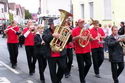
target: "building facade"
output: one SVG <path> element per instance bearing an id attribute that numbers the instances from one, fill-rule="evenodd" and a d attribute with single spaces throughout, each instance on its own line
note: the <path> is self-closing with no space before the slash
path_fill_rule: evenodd
<path id="1" fill-rule="evenodd" d="M 8 16 L 8 0 L 0 0 L 0 20 L 9 19 Z"/>
<path id="2" fill-rule="evenodd" d="M 123 8 L 125 8 L 124 2 L 125 2 L 124 0 L 119 0 L 121 1 L 117 0 L 72 0 L 73 4 L 73 8 L 74 20 L 76 21 L 80 18 L 84 18 L 86 20 L 90 20 L 90 18 L 96 19 L 100 21 L 103 24 L 110 24 L 115 25 L 113 24 L 117 25 L 120 23 L 118 22 L 125 21 L 125 11 L 123 11 Z"/>
<path id="3" fill-rule="evenodd" d="M 23 7 L 21 7 L 21 5 L 14 3 L 9 3 L 9 14 L 10 12 L 13 16 L 13 20 L 17 21 L 18 23 L 22 23 L 25 18 L 25 8 Z"/>

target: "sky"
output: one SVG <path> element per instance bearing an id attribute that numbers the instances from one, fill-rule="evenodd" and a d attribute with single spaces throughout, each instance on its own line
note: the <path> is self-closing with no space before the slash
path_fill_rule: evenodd
<path id="1" fill-rule="evenodd" d="M 19 4 L 27 9 L 32 13 L 36 13 L 38 11 L 39 3 L 38 1 L 40 0 L 7 0 L 10 2 L 14 2 L 18 4 Z"/>
<path id="2" fill-rule="evenodd" d="M 69 11 L 70 4 L 69 3 L 70 0 L 47 0 L 47 6 L 49 7 L 47 7 L 49 11 L 49 13 L 51 13 L 55 14 L 58 10 L 59 9 L 63 9 Z M 7 0 L 10 2 L 14 2 L 21 5 L 22 6 L 23 6 L 27 9 L 32 13 L 37 13 L 39 5 L 39 0 Z"/>

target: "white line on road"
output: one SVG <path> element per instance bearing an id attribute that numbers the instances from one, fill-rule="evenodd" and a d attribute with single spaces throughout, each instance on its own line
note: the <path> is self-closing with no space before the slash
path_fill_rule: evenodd
<path id="1" fill-rule="evenodd" d="M 29 80 L 25 81 L 28 83 L 33 83 L 33 81 Z"/>
<path id="2" fill-rule="evenodd" d="M 19 72 L 14 69 L 13 69 L 9 66 L 4 63 L 5 62 L 0 61 L 0 64 L 4 65 L 4 66 L 16 74 L 21 74 Z"/>
<path id="3" fill-rule="evenodd" d="M 12 83 L 5 77 L 0 77 L 0 83 Z"/>

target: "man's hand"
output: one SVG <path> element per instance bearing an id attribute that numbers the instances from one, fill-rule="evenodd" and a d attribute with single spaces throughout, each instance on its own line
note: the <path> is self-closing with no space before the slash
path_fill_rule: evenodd
<path id="1" fill-rule="evenodd" d="M 61 35 L 57 33 L 53 33 L 52 36 L 58 39 L 62 36 Z"/>
<path id="2" fill-rule="evenodd" d="M 116 41 L 121 42 L 125 41 L 125 39 L 124 38 L 120 38 Z"/>
<path id="3" fill-rule="evenodd" d="M 41 45 L 45 45 L 45 42 L 43 41 L 42 40 Z"/>

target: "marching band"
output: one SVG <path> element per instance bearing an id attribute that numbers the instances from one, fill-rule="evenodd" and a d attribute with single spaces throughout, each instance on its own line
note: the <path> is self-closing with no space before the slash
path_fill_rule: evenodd
<path id="1" fill-rule="evenodd" d="M 71 23 L 67 20 L 65 20 L 69 18 L 68 17 L 66 13 L 67 18 L 63 17 L 64 19 L 62 23 L 64 24 L 60 24 L 57 28 L 54 24 L 54 20 L 49 18 L 48 22 L 49 28 L 45 29 L 42 25 L 37 26 L 37 27 L 33 25 L 32 20 L 27 21 L 27 26 L 21 33 L 18 26 L 17 25 L 16 21 L 12 21 L 12 23 L 4 32 L 7 36 L 7 44 L 10 57 L 11 66 L 15 69 L 17 65 L 18 49 L 18 41 L 19 43 L 18 37 L 20 34 L 23 35 L 25 41 L 24 42 L 26 52 L 27 60 L 29 71 L 29 75 L 31 76 L 35 73 L 35 69 L 36 61 L 38 60 L 39 71 L 41 83 L 46 83 L 45 80 L 44 72 L 46 68 L 47 64 L 49 67 L 50 75 L 52 83 L 62 83 L 63 76 L 64 74 L 67 79 L 71 74 L 71 69 L 73 61 L 73 56 L 75 53 L 77 61 L 79 73 L 80 83 L 86 83 L 86 77 L 93 62 L 93 67 L 95 75 L 95 77 L 100 78 L 101 78 L 100 73 L 100 68 L 104 60 L 104 55 L 103 44 L 106 43 L 108 47 L 109 57 L 111 64 L 112 78 L 113 76 L 114 83 L 119 83 L 118 76 L 120 75 L 124 68 L 124 62 L 123 58 L 124 54 L 123 52 L 123 48 L 120 44 L 120 42 L 125 42 L 125 38 L 117 38 L 118 34 L 123 35 L 125 30 L 124 29 L 124 24 L 122 27 L 118 32 L 118 30 L 116 26 L 111 27 L 112 34 L 108 37 L 106 41 L 104 43 L 103 39 L 106 38 L 105 34 L 103 30 L 99 25 L 100 24 L 98 20 L 92 20 L 92 22 L 90 25 L 94 26 L 90 29 L 91 28 L 85 28 L 85 20 L 83 19 L 79 19 L 79 20 L 75 22 L 76 27 L 75 28 L 71 28 Z M 70 33 L 70 37 L 66 37 L 68 33 Z M 62 43 L 65 41 L 66 45 Z M 53 40 L 54 43 L 51 43 L 52 41 Z M 63 49 L 61 45 L 63 45 Z M 55 50 L 54 52 L 53 47 Z M 120 23 L 123 24 L 125 23 Z"/>

